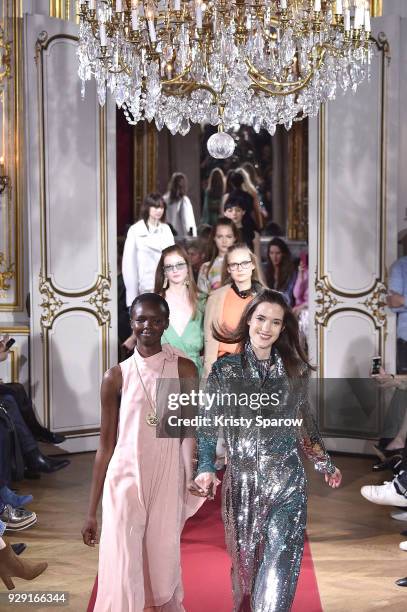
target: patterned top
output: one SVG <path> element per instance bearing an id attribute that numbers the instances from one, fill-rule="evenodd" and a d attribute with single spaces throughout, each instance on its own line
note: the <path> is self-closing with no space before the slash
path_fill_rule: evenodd
<path id="1" fill-rule="evenodd" d="M 210 262 L 203 263 L 199 272 L 197 284 L 200 291 L 205 294 L 208 295 L 221 286 L 221 276 L 224 256 L 218 255 L 215 259 L 211 267 L 207 273 L 208 267 Z"/>

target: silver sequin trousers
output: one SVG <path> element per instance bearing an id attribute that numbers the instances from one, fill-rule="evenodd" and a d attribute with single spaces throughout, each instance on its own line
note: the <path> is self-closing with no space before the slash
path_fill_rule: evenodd
<path id="1" fill-rule="evenodd" d="M 232 560 L 232 582 L 234 605 L 234 612 L 288 612 L 291 608 L 297 585 L 303 551 L 307 504 L 306 479 L 302 463 L 297 451 L 292 448 L 287 457 L 281 454 L 258 457 L 232 458 L 228 463 L 222 486 L 222 510 L 228 551 Z"/>

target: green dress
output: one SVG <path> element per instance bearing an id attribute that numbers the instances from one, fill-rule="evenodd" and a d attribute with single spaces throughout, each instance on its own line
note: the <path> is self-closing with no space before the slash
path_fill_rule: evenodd
<path id="1" fill-rule="evenodd" d="M 191 317 L 180 337 L 171 324 L 165 331 L 162 337 L 162 342 L 167 343 L 174 347 L 179 349 L 185 353 L 186 357 L 192 360 L 196 366 L 198 370 L 199 377 L 201 377 L 203 368 L 201 353 L 204 341 L 203 327 L 204 301 L 200 300 L 195 318 Z"/>

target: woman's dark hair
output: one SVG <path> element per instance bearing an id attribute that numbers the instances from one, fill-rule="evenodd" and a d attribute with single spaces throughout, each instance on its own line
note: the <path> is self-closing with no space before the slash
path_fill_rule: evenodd
<path id="1" fill-rule="evenodd" d="M 236 169 L 230 169 L 227 171 L 226 178 L 226 186 L 225 193 L 229 193 L 233 190 L 232 179 L 232 178 L 236 171 L 234 170 Z"/>
<path id="2" fill-rule="evenodd" d="M 231 175 L 230 179 L 230 183 L 232 187 L 232 190 L 238 190 L 242 189 L 242 186 L 244 182 L 244 178 L 241 172 L 236 171 Z"/>
<path id="3" fill-rule="evenodd" d="M 262 289 L 245 308 L 238 325 L 235 330 L 231 330 L 224 326 L 217 326 L 212 323 L 212 334 L 217 341 L 229 344 L 233 344 L 237 343 L 239 352 L 243 352 L 245 344 L 249 339 L 249 327 L 248 323 L 257 307 L 263 303 L 278 304 L 283 310 L 283 328 L 279 337 L 274 344 L 282 359 L 286 371 L 289 377 L 294 377 L 301 376 L 301 366 L 307 365 L 309 369 L 315 369 L 310 364 L 306 355 L 300 344 L 299 335 L 299 328 L 297 319 L 288 305 L 284 297 L 280 292 L 268 289 Z"/>
<path id="4" fill-rule="evenodd" d="M 207 189 L 208 194 L 211 198 L 220 200 L 223 196 L 225 192 L 225 177 L 221 168 L 215 167 L 211 172 L 209 176 L 208 182 Z"/>
<path id="5" fill-rule="evenodd" d="M 188 268 L 188 294 L 190 303 L 193 309 L 192 319 L 196 318 L 198 312 L 199 292 L 195 281 L 191 264 L 187 253 L 183 247 L 177 244 L 165 248 L 162 252 L 161 256 L 156 269 L 155 280 L 155 285 L 154 289 L 155 293 L 165 298 L 166 290 L 164 286 L 165 280 L 164 263 L 165 257 L 176 252 L 187 264 Z"/>
<path id="6" fill-rule="evenodd" d="M 170 180 L 168 185 L 169 199 L 169 203 L 176 202 L 186 195 L 187 189 L 187 179 L 184 173 L 173 173 Z"/>
<path id="7" fill-rule="evenodd" d="M 149 217 L 149 211 L 151 207 L 157 207 L 161 206 L 164 208 L 164 212 L 160 222 L 165 222 L 166 204 L 161 194 L 157 193 L 152 193 L 147 195 L 142 204 L 140 212 L 140 219 L 143 219 L 146 225 Z"/>
<path id="8" fill-rule="evenodd" d="M 293 263 L 291 252 L 287 244 L 281 238 L 275 237 L 267 244 L 267 256 L 266 279 L 267 285 L 270 287 L 274 287 L 275 275 L 275 268 L 269 257 L 270 248 L 274 246 L 278 247 L 282 253 L 282 256 L 278 280 L 278 286 L 274 288 L 280 291 L 285 289 L 288 282 L 295 270 L 294 261 Z"/>
<path id="9" fill-rule="evenodd" d="M 168 304 L 166 300 L 160 295 L 156 293 L 143 293 L 136 297 L 133 301 L 131 305 L 129 310 L 130 314 L 130 318 L 132 317 L 134 308 L 138 304 L 142 304 L 147 302 L 155 305 L 162 309 L 165 313 L 167 318 L 169 318 L 170 313 Z"/>
<path id="10" fill-rule="evenodd" d="M 216 244 L 215 239 L 216 233 L 218 228 L 222 226 L 226 226 L 231 228 L 235 238 L 235 243 L 240 242 L 240 233 L 238 229 L 232 220 L 226 217 L 220 217 L 212 228 L 209 238 L 208 243 L 207 251 L 209 254 L 209 265 L 206 266 L 206 276 L 208 277 L 210 271 L 215 260 L 219 253 Z"/>

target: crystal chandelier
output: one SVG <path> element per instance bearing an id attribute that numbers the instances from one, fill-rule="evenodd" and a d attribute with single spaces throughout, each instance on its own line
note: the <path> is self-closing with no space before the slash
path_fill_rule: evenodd
<path id="1" fill-rule="evenodd" d="M 372 51 L 369 0 L 207 0 L 169 0 L 156 2 L 139 0 L 80 0 L 79 69 L 84 96 L 85 82 L 95 76 L 100 105 L 104 105 L 107 88 L 124 112 L 129 123 L 134 124 L 143 119 L 154 121 L 159 131 L 165 124 L 172 134 L 187 134 L 191 123 L 208 123 L 219 127 L 218 141 L 213 144 L 213 150 L 221 155 L 231 150 L 226 131 L 249 125 L 257 132 L 264 127 L 273 136 L 277 124 L 284 124 L 288 130 L 294 121 L 317 114 L 321 104 L 335 97 L 337 88 L 355 90 L 368 73 Z"/>

